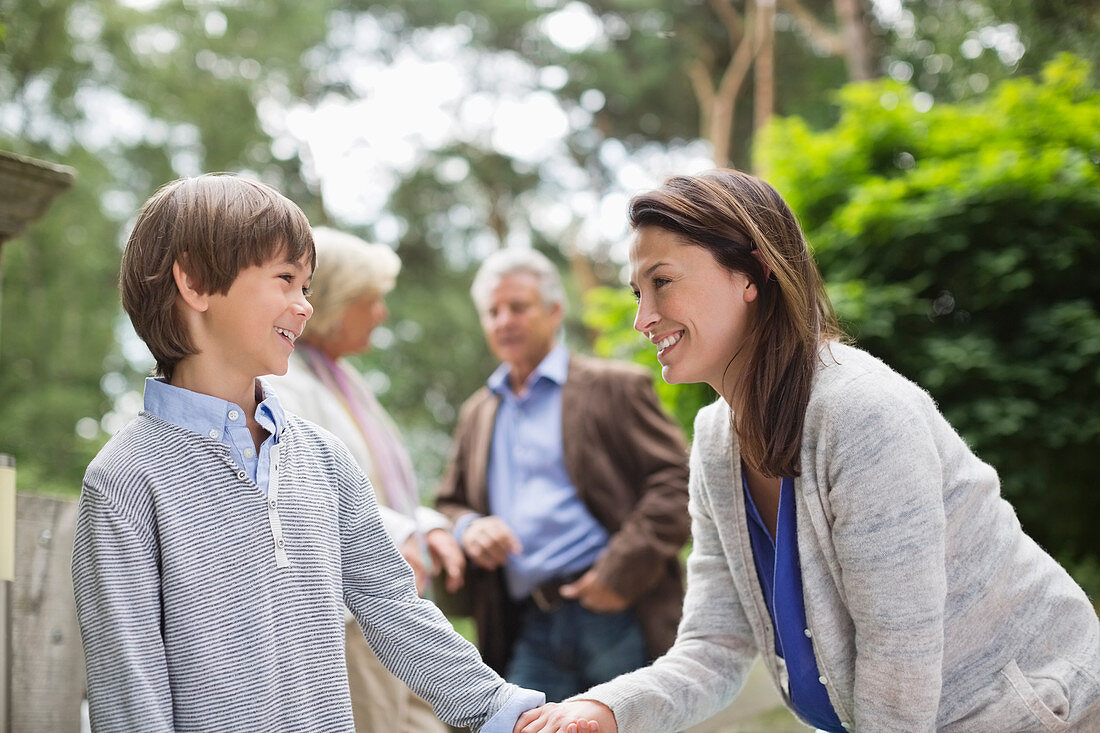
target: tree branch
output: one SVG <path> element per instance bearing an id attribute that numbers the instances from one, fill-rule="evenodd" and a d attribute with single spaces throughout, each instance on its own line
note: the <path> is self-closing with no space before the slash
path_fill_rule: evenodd
<path id="1" fill-rule="evenodd" d="M 807 35 L 813 43 L 826 51 L 829 55 L 838 56 L 845 56 L 846 46 L 842 37 L 819 21 L 799 0 L 778 0 L 778 4 L 793 17 L 796 23 Z"/>
<path id="2" fill-rule="evenodd" d="M 725 27 L 729 38 L 730 46 L 733 47 L 744 37 L 744 23 L 742 18 L 737 12 L 729 0 L 709 0 L 709 3 Z"/>

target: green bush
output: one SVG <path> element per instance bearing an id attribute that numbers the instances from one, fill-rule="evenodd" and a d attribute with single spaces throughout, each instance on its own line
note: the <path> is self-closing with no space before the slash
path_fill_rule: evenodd
<path id="1" fill-rule="evenodd" d="M 1094 597 L 1100 596 L 1100 533 L 1096 529 L 1100 502 L 1092 460 L 1100 448 L 1100 96 L 1091 85 L 1088 64 L 1064 55 L 1047 65 L 1040 80 L 1021 78 L 1003 81 L 980 99 L 964 105 L 934 104 L 900 83 L 884 81 L 850 85 L 839 92 L 840 120 L 833 128 L 815 132 L 799 117 L 774 120 L 756 149 L 759 170 L 789 201 L 805 228 L 844 326 L 856 342 L 929 390 L 949 420 L 983 459 L 995 466 L 1026 530 L 1070 569 Z M 585 321 L 598 335 L 596 351 L 659 369 L 652 349 L 630 329 L 634 305 L 625 289 L 595 291 L 588 297 Z M 702 385 L 670 386 L 657 379 L 662 399 L 688 429 L 695 411 L 714 396 Z"/>
<path id="2" fill-rule="evenodd" d="M 947 417 L 982 458 L 999 469 L 1004 490 L 1030 534 L 1069 565 L 1096 568 L 1084 560 L 1100 558 L 1100 499 L 1092 460 L 1100 447 L 1100 101 L 1085 61 L 1063 55 L 1046 66 L 1040 79 L 1007 79 L 974 104 L 931 106 L 907 87 L 889 81 L 852 85 L 839 92 L 841 120 L 830 130 L 813 132 L 798 117 L 775 121 L 756 150 L 762 174 L 783 193 L 803 222 L 842 320 L 855 341 L 931 391 Z"/>

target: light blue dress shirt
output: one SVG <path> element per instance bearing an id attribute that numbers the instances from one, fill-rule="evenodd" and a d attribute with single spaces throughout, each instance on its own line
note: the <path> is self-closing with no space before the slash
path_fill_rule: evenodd
<path id="1" fill-rule="evenodd" d="M 144 410 L 156 417 L 203 436 L 220 442 L 228 446 L 233 460 L 263 492 L 267 495 L 271 474 L 272 452 L 286 423 L 285 414 L 273 390 L 261 380 L 257 380 L 262 392 L 262 400 L 256 408 L 255 419 L 269 434 L 257 452 L 248 428 L 244 411 L 239 405 L 212 396 L 173 386 L 160 378 L 146 378 L 144 400 Z"/>
<path id="2" fill-rule="evenodd" d="M 488 387 L 501 398 L 496 417 L 488 468 L 489 509 L 512 529 L 523 547 L 521 552 L 510 557 L 504 569 L 509 595 L 516 600 L 523 600 L 540 583 L 590 567 L 608 543 L 609 535 L 580 499 L 565 467 L 562 446 L 562 388 L 568 375 L 569 349 L 560 344 L 554 347 L 527 379 L 521 394 L 517 395 L 509 386 L 510 367 L 503 363 L 488 379 Z M 458 538 L 476 515 L 465 515 L 455 529 Z"/>

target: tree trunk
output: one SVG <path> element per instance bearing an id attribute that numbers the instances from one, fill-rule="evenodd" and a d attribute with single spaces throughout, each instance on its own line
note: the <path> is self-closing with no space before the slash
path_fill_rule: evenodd
<path id="1" fill-rule="evenodd" d="M 872 80 L 876 75 L 870 36 L 865 19 L 865 11 L 861 0 L 834 0 L 834 6 L 844 43 L 845 57 L 850 79 L 854 81 Z"/>
<path id="2" fill-rule="evenodd" d="M 757 0 L 758 11 L 756 17 L 757 43 L 755 64 L 754 91 L 754 136 L 760 132 L 774 113 L 774 32 L 775 0 Z"/>

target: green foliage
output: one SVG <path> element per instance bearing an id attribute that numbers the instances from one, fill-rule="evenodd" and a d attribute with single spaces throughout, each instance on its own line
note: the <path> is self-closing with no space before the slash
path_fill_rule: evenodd
<path id="1" fill-rule="evenodd" d="M 212 6 L 174 1 L 139 9 L 107 0 L 57 0 L 13 3 L 0 1 L 5 34 L 0 41 L 0 148 L 73 167 L 77 174 L 74 186 L 55 200 L 44 217 L 3 247 L 2 339 L 0 345 L 0 450 L 16 456 L 20 490 L 76 493 L 85 466 L 107 436 L 93 427 L 113 406 L 101 385 L 104 374 L 141 384 L 116 341 L 120 312 L 117 290 L 117 271 L 127 224 L 142 201 L 166 180 L 210 170 L 247 170 L 280 188 L 314 215 L 317 209 L 299 173 L 297 158 L 278 160 L 259 121 L 258 104 L 266 97 L 288 98 L 304 88 L 303 52 L 324 38 L 327 9 L 323 5 L 283 1 Z M 76 424 L 87 417 L 83 430 L 90 438 L 77 435 Z"/>
<path id="2" fill-rule="evenodd" d="M 1100 557 L 1095 519 L 1100 513 L 1093 461 L 1100 439 L 1100 239 L 1100 101 L 1088 63 L 1064 54 L 1046 66 L 1040 79 L 1008 79 L 971 103 L 937 104 L 923 113 L 914 109 L 914 89 L 892 82 L 846 86 L 839 94 L 840 120 L 834 127 L 817 133 L 796 117 L 775 121 L 757 148 L 761 168 L 800 215 L 842 320 L 860 344 L 932 392 L 949 420 L 983 459 L 996 467 L 1025 527 L 1041 543 L 1062 558 Z"/>
<path id="3" fill-rule="evenodd" d="M 655 387 L 662 404 L 681 426 L 688 438 L 692 437 L 694 418 L 699 409 L 718 398 L 716 393 L 706 384 L 675 385 L 666 383 L 661 376 L 661 369 L 653 346 L 632 328 L 635 314 L 635 304 L 628 290 L 621 288 L 599 287 L 588 292 L 585 297 L 583 322 L 595 336 L 593 342 L 594 352 L 603 357 L 635 362 L 653 371 Z"/>

